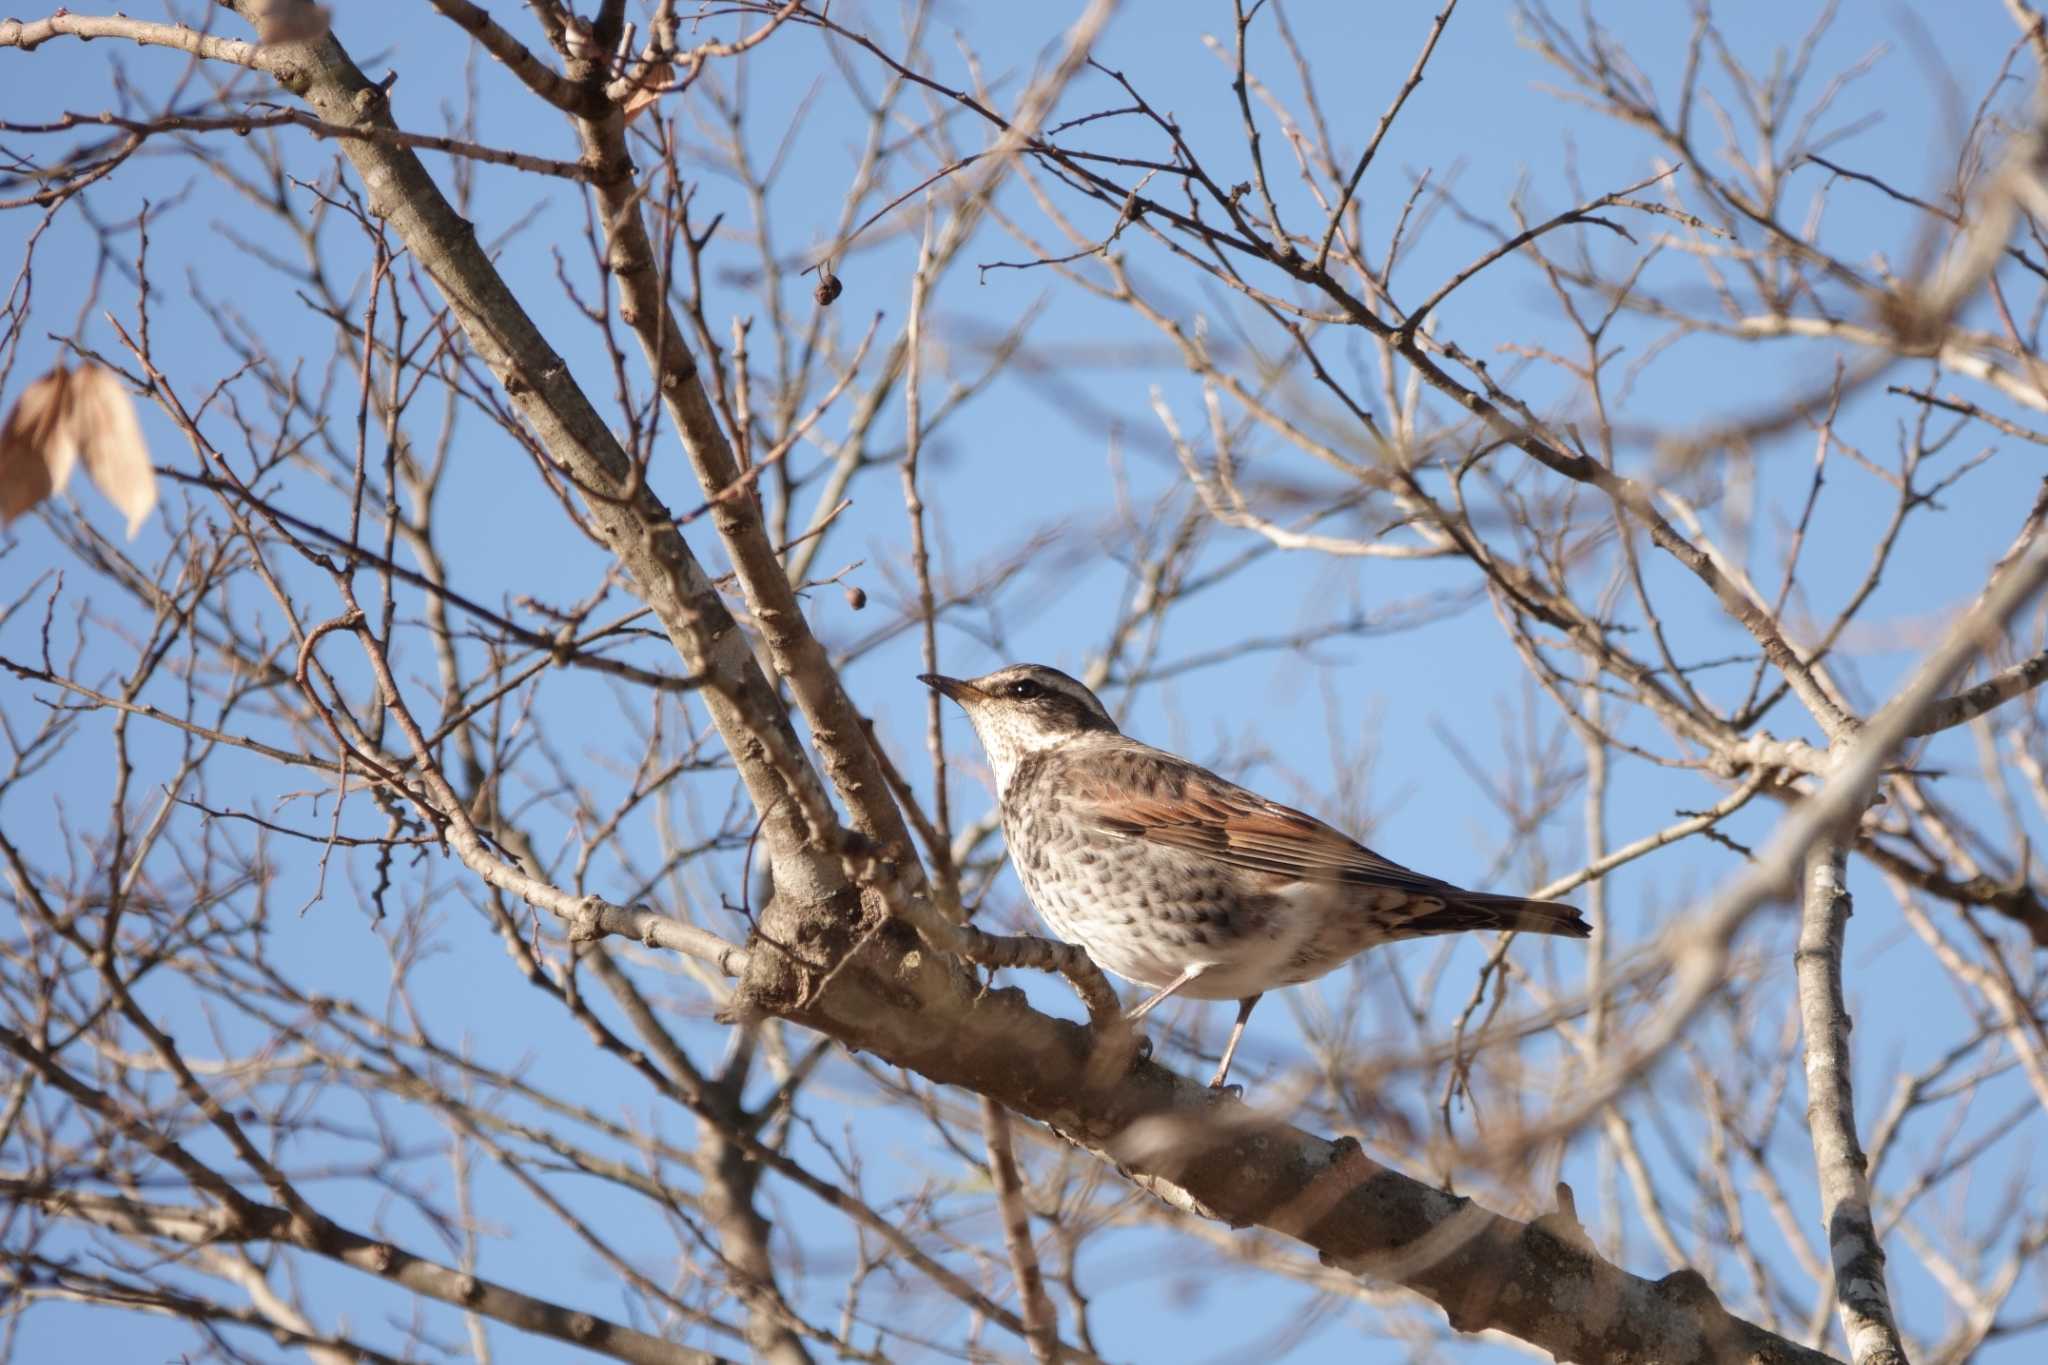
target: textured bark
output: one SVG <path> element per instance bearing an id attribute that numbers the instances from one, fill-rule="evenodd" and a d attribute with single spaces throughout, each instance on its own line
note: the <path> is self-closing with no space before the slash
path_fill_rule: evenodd
<path id="1" fill-rule="evenodd" d="M 728 1133 L 746 1118 L 730 1103 L 722 1122 L 706 1121 L 698 1125 L 697 1165 L 703 1182 L 700 1200 L 719 1237 L 720 1249 L 733 1274 L 747 1312 L 747 1338 L 756 1360 L 783 1365 L 809 1365 L 811 1358 L 789 1320 L 783 1298 L 775 1286 L 774 1267 L 769 1245 L 770 1225 L 756 1207 L 755 1197 L 762 1169 L 743 1146 L 730 1140 Z"/>
<path id="2" fill-rule="evenodd" d="M 1866 1159 L 1855 1129 L 1849 1034 L 1852 1026 L 1841 987 L 1844 938 L 1852 904 L 1845 885 L 1846 847 L 1839 841 L 1821 841 L 1808 850 L 1796 971 L 1805 1049 L 1808 1124 L 1814 1148 L 1818 1185 L 1840 1319 L 1856 1365 L 1904 1365 L 1906 1357 L 1889 1299 L 1882 1252 L 1872 1218 Z"/>

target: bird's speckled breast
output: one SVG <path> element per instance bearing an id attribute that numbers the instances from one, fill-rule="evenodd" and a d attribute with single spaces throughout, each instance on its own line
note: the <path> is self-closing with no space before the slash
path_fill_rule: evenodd
<path id="1" fill-rule="evenodd" d="M 1088 765 L 1110 769 L 1117 788 L 1145 795 L 1171 795 L 1172 773 L 1143 763 L 1147 751 L 1122 744 L 1064 746 L 1023 759 L 1000 803 L 1010 856 L 1028 896 L 1057 937 L 1082 946 L 1101 967 L 1119 977 L 1153 987 L 1165 986 L 1198 962 L 1211 969 L 1182 992 L 1196 998 L 1229 999 L 1320 976 L 1349 953 L 1309 941 L 1311 927 L 1326 919 L 1326 907 L 1297 904 L 1302 895 L 1334 900 L 1337 888 L 1276 885 L 1195 853 L 1111 832 L 1076 812 L 1072 791 L 1097 786 Z"/>

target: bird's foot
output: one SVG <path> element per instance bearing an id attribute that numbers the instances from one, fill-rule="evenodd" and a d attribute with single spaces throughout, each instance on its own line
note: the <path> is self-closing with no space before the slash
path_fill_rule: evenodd
<path id="1" fill-rule="evenodd" d="M 1231 1101 L 1243 1103 L 1244 1086 L 1240 1083 L 1224 1084 L 1213 1080 L 1208 1087 L 1212 1095 L 1220 1101 Z"/>

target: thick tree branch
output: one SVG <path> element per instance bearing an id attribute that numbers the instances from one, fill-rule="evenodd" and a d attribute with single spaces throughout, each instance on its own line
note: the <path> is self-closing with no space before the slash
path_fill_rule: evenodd
<path id="1" fill-rule="evenodd" d="M 532 92 L 557 108 L 567 111 L 596 112 L 603 104 L 602 95 L 585 84 L 566 78 L 492 19 L 486 10 L 468 0 L 430 0 L 436 10 L 467 32 Z"/>
<path id="2" fill-rule="evenodd" d="M 759 1005 L 943 1084 L 963 1086 L 1041 1122 L 1129 1172 L 1137 1183 L 1181 1210 L 1239 1225 L 1259 1225 L 1301 1241 L 1331 1263 L 1402 1285 L 1440 1304 L 1459 1331 L 1501 1330 L 1568 1360 L 1706 1365 L 1731 1359 L 1819 1365 L 1828 1358 L 1731 1316 L 1691 1270 L 1654 1281 L 1627 1273 L 1597 1255 L 1372 1162 L 1353 1140 L 1330 1141 L 1223 1101 L 1209 1088 L 1143 1060 L 1107 1084 L 1098 1083 L 1090 1030 L 1036 1013 L 1014 989 L 975 993 L 950 972 L 882 936 L 858 947 L 826 987 L 808 998 L 760 998 Z"/>
<path id="3" fill-rule="evenodd" d="M 54 37 L 73 37 L 84 41 L 109 36 L 145 45 L 173 48 L 200 57 L 278 74 L 291 64 L 264 44 L 223 38 L 181 25 L 153 23 L 120 16 L 95 16 L 61 13 L 36 21 L 0 20 L 0 48 L 14 47 L 28 52 Z"/>
<path id="4" fill-rule="evenodd" d="M 411 151 L 382 142 L 348 139 L 341 144 L 370 192 L 370 203 L 433 276 L 472 347 L 487 364 L 543 449 L 585 495 L 594 528 L 621 563 L 694 673 L 704 678 L 703 699 L 764 819 L 763 839 L 774 865 L 779 896 L 817 907 L 838 900 L 849 887 L 832 813 L 778 700 L 715 588 L 603 419 L 509 289 L 476 238 Z M 387 103 L 331 36 L 264 49 L 280 80 L 332 124 L 390 127 Z"/>
<path id="5" fill-rule="evenodd" d="M 2048 652 L 2042 652 L 2007 667 L 1978 684 L 1934 704 L 1912 732 L 1916 738 L 1967 723 L 2032 690 L 2048 679 Z"/>
<path id="6" fill-rule="evenodd" d="M 824 650 L 809 627 L 773 539 L 766 530 L 757 496 L 720 497 L 745 476 L 703 382 L 696 359 L 668 299 L 669 277 L 646 230 L 640 207 L 641 193 L 626 146 L 623 118 L 615 111 L 602 118 L 578 121 L 588 157 L 598 169 L 594 180 L 607 239 L 607 259 L 620 294 L 620 317 L 632 328 L 700 485 L 710 500 L 710 518 L 734 564 L 736 574 L 778 673 L 805 716 L 827 773 L 857 829 L 908 864 L 912 848 L 907 829 L 872 752 L 871 743 Z"/>
<path id="7" fill-rule="evenodd" d="M 1867 1161 L 1856 1134 L 1849 1040 L 1851 1025 L 1842 988 L 1843 951 L 1851 900 L 1845 885 L 1846 847 L 1837 840 L 1821 840 L 1807 851 L 1800 937 L 1795 962 L 1805 1052 L 1808 1125 L 1814 1149 L 1822 1213 L 1840 1318 L 1856 1365 L 1903 1365 L 1906 1359 L 1886 1285 L 1883 1254 L 1872 1217 Z"/>

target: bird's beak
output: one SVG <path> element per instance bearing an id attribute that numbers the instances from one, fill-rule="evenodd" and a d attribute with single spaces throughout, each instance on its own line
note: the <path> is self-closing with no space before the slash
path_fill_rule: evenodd
<path id="1" fill-rule="evenodd" d="M 919 674 L 919 680 L 946 697 L 964 705 L 972 698 L 978 698 L 980 694 L 969 682 L 937 674 Z"/>

